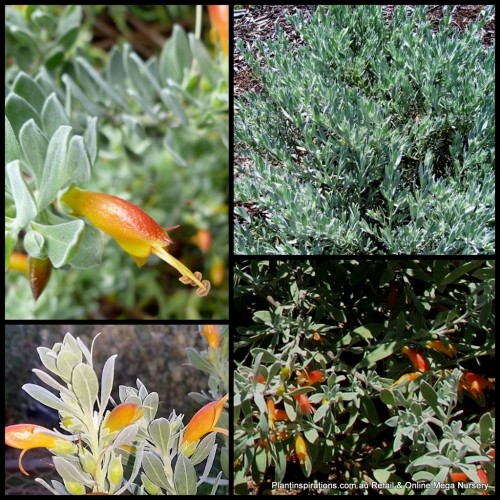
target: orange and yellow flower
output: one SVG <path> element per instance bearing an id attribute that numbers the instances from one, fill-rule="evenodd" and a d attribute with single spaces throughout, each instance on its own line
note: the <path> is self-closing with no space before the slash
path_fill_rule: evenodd
<path id="1" fill-rule="evenodd" d="M 203 325 L 201 332 L 206 338 L 210 347 L 214 349 L 219 349 L 220 343 L 220 337 L 217 325 Z"/>
<path id="2" fill-rule="evenodd" d="M 317 383 L 325 381 L 325 375 L 319 370 L 315 370 L 311 372 L 307 372 L 307 370 L 303 370 L 302 372 L 297 372 L 297 380 L 299 385 L 304 386 L 311 386 Z"/>
<path id="3" fill-rule="evenodd" d="M 301 394 L 293 397 L 297 400 L 297 401 L 299 405 L 301 413 L 304 415 L 315 412 L 315 408 L 312 405 L 308 398 L 306 394 Z"/>
<path id="4" fill-rule="evenodd" d="M 229 436 L 229 430 L 216 427 L 222 413 L 223 408 L 229 397 L 228 393 L 218 400 L 209 403 L 202 407 L 190 420 L 185 429 L 183 437 L 181 441 L 181 450 L 185 455 L 190 456 L 194 451 L 196 443 L 204 436 L 211 432 L 219 432 Z"/>
<path id="5" fill-rule="evenodd" d="M 408 356 L 413 365 L 415 370 L 419 371 L 423 373 L 427 372 L 430 368 L 428 363 L 426 359 L 423 354 L 419 352 L 415 349 L 408 346 L 404 346 L 401 351 Z"/>
<path id="6" fill-rule="evenodd" d="M 295 452 L 298 458 L 300 463 L 304 463 L 308 456 L 308 450 L 307 445 L 305 440 L 300 433 L 296 436 L 295 443 Z"/>
<path id="7" fill-rule="evenodd" d="M 472 372 L 467 371 L 463 374 L 460 381 L 459 388 L 459 394 L 461 394 L 463 390 L 470 394 L 479 405 L 483 406 L 485 405 L 484 390 L 489 388 L 493 388 L 494 384 L 487 379 L 483 377 Z"/>
<path id="8" fill-rule="evenodd" d="M 414 372 L 416 373 L 407 373 L 403 375 L 396 380 L 394 384 L 391 385 L 391 388 L 399 387 L 407 384 L 415 380 L 421 376 L 422 374 L 418 372 Z"/>
<path id="9" fill-rule="evenodd" d="M 70 441 L 62 437 L 51 434 L 50 430 L 38 425 L 30 424 L 17 424 L 5 427 L 5 444 L 14 448 L 23 450 L 20 455 L 19 460 L 19 467 L 22 473 L 27 476 L 29 475 L 22 465 L 22 459 L 24 455 L 28 450 L 36 448 L 46 448 L 52 451 L 56 451 L 60 453 L 75 453 L 78 447 Z"/>
<path id="10" fill-rule="evenodd" d="M 229 5 L 208 5 L 207 7 L 213 31 L 217 34 L 221 46 L 225 55 L 228 56 L 229 38 Z"/>
<path id="11" fill-rule="evenodd" d="M 438 351 L 446 355 L 451 358 L 452 357 L 456 355 L 457 351 L 456 347 L 452 344 L 450 343 L 449 342 L 447 347 L 441 340 L 435 340 L 433 341 L 429 341 L 426 345 L 430 348 Z"/>
<path id="12" fill-rule="evenodd" d="M 9 269 L 20 272 L 28 273 L 28 255 L 16 252 L 13 252 L 10 256 L 9 265 Z"/>
<path id="13" fill-rule="evenodd" d="M 152 252 L 179 271 L 182 276 L 179 280 L 185 284 L 198 285 L 197 295 L 202 296 L 209 294 L 210 284 L 209 280 L 202 280 L 201 273 L 197 272 L 193 274 L 187 267 L 167 252 L 166 248 L 173 242 L 166 231 L 176 227 L 162 228 L 148 215 L 139 207 L 118 197 L 102 193 L 86 191 L 73 187 L 61 196 L 61 201 L 71 209 L 74 216 L 84 217 L 96 227 L 114 238 L 123 250 L 131 256 L 139 267 L 143 266 Z"/>
<path id="14" fill-rule="evenodd" d="M 109 414 L 104 423 L 103 427 L 111 432 L 118 431 L 134 423 L 142 417 L 144 413 L 143 411 L 137 403 L 130 402 L 128 403 L 123 403 L 115 407 Z"/>

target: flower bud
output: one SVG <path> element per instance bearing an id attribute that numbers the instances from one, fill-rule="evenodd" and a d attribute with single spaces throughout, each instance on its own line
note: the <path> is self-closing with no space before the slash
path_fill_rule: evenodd
<path id="1" fill-rule="evenodd" d="M 33 296 L 36 301 L 44 290 L 49 281 L 52 269 L 52 265 L 49 259 L 41 259 L 30 257 L 29 260 L 29 271 L 30 283 Z"/>
<path id="2" fill-rule="evenodd" d="M 114 490 L 117 485 L 121 484 L 123 477 L 123 467 L 120 456 L 114 455 L 110 462 L 108 469 L 108 480 L 111 486 L 111 489 Z"/>
<path id="3" fill-rule="evenodd" d="M 73 481 L 71 481 L 63 480 L 67 491 L 72 495 L 85 495 L 86 492 L 85 487 L 83 484 Z"/>

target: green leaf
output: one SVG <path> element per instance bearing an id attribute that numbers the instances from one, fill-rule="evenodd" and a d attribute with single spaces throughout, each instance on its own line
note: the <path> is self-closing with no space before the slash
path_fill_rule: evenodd
<path id="1" fill-rule="evenodd" d="M 30 396 L 44 405 L 57 410 L 60 411 L 68 412 L 68 407 L 62 400 L 58 398 L 48 390 L 35 384 L 26 384 L 22 386 L 22 389 L 30 395 Z"/>
<path id="2" fill-rule="evenodd" d="M 144 417 L 147 422 L 151 422 L 155 418 L 158 408 L 159 402 L 159 398 L 158 393 L 152 392 L 144 399 L 143 403 Z"/>
<path id="3" fill-rule="evenodd" d="M 65 170 L 64 168 L 65 177 L 62 182 L 62 186 L 68 185 L 72 182 L 80 186 L 89 183 L 91 176 L 91 160 L 82 136 L 73 136 L 70 141 L 66 159 Z"/>
<path id="4" fill-rule="evenodd" d="M 213 369 L 211 363 L 200 355 L 195 349 L 191 348 L 186 348 L 186 353 L 190 362 L 194 367 L 207 373 L 212 373 Z"/>
<path id="5" fill-rule="evenodd" d="M 5 271 L 6 269 L 6 272 L 10 265 L 10 261 L 11 255 L 17 242 L 17 237 L 10 232 L 9 231 L 5 231 Z"/>
<path id="6" fill-rule="evenodd" d="M 454 282 L 458 280 L 462 276 L 467 273 L 483 265 L 485 261 L 483 260 L 477 260 L 468 262 L 460 266 L 447 274 L 441 282 L 440 285 L 446 285 Z"/>
<path id="7" fill-rule="evenodd" d="M 494 430 L 494 423 L 490 413 L 484 413 L 481 417 L 479 421 L 479 425 L 481 444 L 487 444 L 491 442 L 492 434 Z"/>
<path id="8" fill-rule="evenodd" d="M 77 482 L 84 484 L 89 487 L 93 487 L 95 483 L 92 479 L 90 475 L 83 471 L 78 462 L 72 462 L 62 457 L 53 457 L 53 461 L 55 468 L 60 476 L 66 481 L 70 481 Z"/>
<path id="9" fill-rule="evenodd" d="M 11 92 L 7 97 L 5 103 L 5 113 L 9 121 L 16 136 L 18 136 L 19 132 L 24 124 L 30 119 L 34 119 L 39 126 L 41 122 L 40 116 L 31 104 L 30 104 L 23 98 Z"/>
<path id="10" fill-rule="evenodd" d="M 179 120 L 182 125 L 184 125 L 188 122 L 187 116 L 182 106 L 173 92 L 168 89 L 162 89 L 160 95 L 162 100 L 165 105 Z"/>
<path id="11" fill-rule="evenodd" d="M 67 96 L 74 98 L 73 101 L 76 99 L 80 104 L 84 111 L 91 115 L 97 115 L 101 114 L 100 108 L 96 103 L 91 101 L 76 83 L 69 75 L 65 74 L 60 77 L 66 88 Z M 91 118 L 86 118 L 89 120 Z"/>
<path id="12" fill-rule="evenodd" d="M 165 489 L 172 489 L 165 473 L 163 464 L 157 456 L 151 452 L 144 452 L 143 461 L 143 465 L 144 471 L 150 480 L 155 484 Z"/>
<path id="13" fill-rule="evenodd" d="M 19 159 L 8 164 L 6 168 L 6 171 L 10 186 L 10 190 L 12 194 L 16 208 L 16 223 L 20 229 L 22 228 L 27 224 L 37 215 L 37 208 L 34 197 L 29 188 L 25 182 L 21 173 Z"/>
<path id="14" fill-rule="evenodd" d="M 372 351 L 368 353 L 366 357 L 357 365 L 357 368 L 369 367 L 373 365 L 379 361 L 397 352 L 404 343 L 405 342 L 399 341 L 393 341 L 391 342 L 385 343 L 376 348 Z"/>
<path id="15" fill-rule="evenodd" d="M 45 95 L 39 86 L 32 78 L 22 71 L 20 71 L 13 84 L 12 91 L 26 100 L 39 113 L 41 113 L 45 102 Z"/>
<path id="16" fill-rule="evenodd" d="M 75 254 L 69 262 L 70 265 L 79 269 L 85 269 L 101 265 L 104 244 L 103 242 L 102 233 L 97 229 L 89 225 L 85 225 Z"/>
<path id="17" fill-rule="evenodd" d="M 44 249 L 45 241 L 44 237 L 37 231 L 29 230 L 25 235 L 23 241 L 23 245 L 26 251 L 31 257 L 40 258 L 47 258 L 46 250 Z"/>
<path id="18" fill-rule="evenodd" d="M 97 132 L 97 117 L 87 118 L 87 128 L 84 135 L 85 144 L 89 153 L 92 165 L 96 163 L 98 153 Z"/>
<path id="19" fill-rule="evenodd" d="M 32 222 L 32 227 L 37 231 L 44 236 L 47 248 L 47 252 L 52 264 L 56 269 L 68 263 L 71 259 L 75 250 L 85 225 L 83 221 L 79 220 L 51 226 L 48 226 Z"/>
<path id="20" fill-rule="evenodd" d="M 148 429 L 151 437 L 154 443 L 158 449 L 163 459 L 168 459 L 170 450 L 169 443 L 170 438 L 171 434 L 170 424 L 167 419 L 162 417 L 155 420 L 150 424 Z"/>
<path id="21" fill-rule="evenodd" d="M 94 404 L 97 398 L 99 386 L 97 377 L 93 369 L 85 363 L 79 363 L 74 369 L 72 375 L 72 384 L 73 390 L 86 414 L 88 415 L 92 415 Z"/>
<path id="22" fill-rule="evenodd" d="M 59 372 L 67 381 L 71 381 L 73 371 L 76 366 L 81 362 L 81 352 L 79 357 L 75 352 L 68 350 L 63 350 L 58 353 L 57 360 L 57 368 Z"/>
<path id="23" fill-rule="evenodd" d="M 193 465 L 197 465 L 203 461 L 207 458 L 210 452 L 215 446 L 216 434 L 215 432 L 211 432 L 201 440 L 192 456 L 191 455 L 190 459 Z"/>
<path id="24" fill-rule="evenodd" d="M 42 110 L 42 124 L 44 133 L 48 137 L 52 137 L 61 126 L 65 125 L 69 125 L 69 120 L 62 105 L 59 101 L 55 93 L 52 93 L 46 100 Z"/>
<path id="25" fill-rule="evenodd" d="M 166 86 L 169 79 L 173 80 L 178 83 L 182 82 L 185 70 L 191 66 L 191 52 L 189 42 L 183 29 L 179 26 L 175 24 L 173 31 L 172 36 L 163 46 L 159 61 L 159 73 L 163 86 Z"/>
<path id="26" fill-rule="evenodd" d="M 43 169 L 43 174 L 40 187 L 40 192 L 38 202 L 40 212 L 47 207 L 56 197 L 59 190 L 64 187 L 62 183 L 65 176 L 65 166 L 69 140 L 72 129 L 67 126 L 60 126 L 50 140 Z"/>
<path id="27" fill-rule="evenodd" d="M 200 70 L 203 76 L 209 81 L 211 85 L 215 88 L 217 84 L 217 74 L 213 63 L 203 43 L 192 34 L 190 32 L 189 37 L 191 50 L 194 57 L 198 63 Z"/>
<path id="28" fill-rule="evenodd" d="M 108 358 L 103 368 L 101 378 L 101 384 L 100 407 L 100 416 L 103 416 L 108 403 L 110 398 L 113 387 L 114 373 L 114 366 L 117 355 L 115 354 Z"/>
<path id="29" fill-rule="evenodd" d="M 422 381 L 420 385 L 420 390 L 425 400 L 430 407 L 436 414 L 436 415 L 440 417 L 445 418 L 442 408 L 439 406 L 437 393 L 435 391 L 426 381 Z"/>
<path id="30" fill-rule="evenodd" d="M 19 140 L 23 157 L 30 170 L 33 175 L 37 187 L 39 187 L 42 179 L 44 162 L 47 154 L 48 142 L 45 136 L 33 119 L 31 119 L 23 125 L 19 134 Z"/>
<path id="31" fill-rule="evenodd" d="M 5 165 L 12 161 L 19 160 L 20 156 L 19 148 L 15 133 L 6 115 L 5 118 Z"/>

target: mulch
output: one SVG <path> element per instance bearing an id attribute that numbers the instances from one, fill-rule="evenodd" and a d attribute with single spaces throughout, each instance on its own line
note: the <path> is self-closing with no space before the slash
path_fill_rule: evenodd
<path id="1" fill-rule="evenodd" d="M 275 25 L 279 25 L 285 32 L 292 43 L 300 44 L 300 37 L 293 28 L 288 18 L 300 11 L 306 20 L 311 18 L 313 6 L 303 5 L 258 5 L 248 8 L 235 10 L 234 27 L 234 94 L 236 98 L 251 89 L 260 91 L 259 82 L 253 77 L 250 69 L 244 60 L 243 55 L 236 46 L 236 42 L 240 40 L 250 49 L 254 49 L 256 40 L 271 40 L 275 38 Z M 454 5 L 452 14 L 451 24 L 461 31 L 465 30 L 469 24 L 477 20 L 481 12 L 487 5 Z M 483 44 L 488 47 L 492 45 L 495 37 L 495 18 L 488 21 L 482 29 L 480 34 Z M 436 29 L 443 16 L 443 5 L 430 5 L 427 11 L 427 17 Z M 392 18 L 396 5 L 385 5 L 381 7 L 384 16 L 389 22 Z M 416 8 L 415 4 L 406 6 L 408 14 Z"/>

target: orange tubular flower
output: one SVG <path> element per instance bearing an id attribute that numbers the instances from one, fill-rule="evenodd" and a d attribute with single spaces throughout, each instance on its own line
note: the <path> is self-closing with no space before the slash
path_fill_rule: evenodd
<path id="1" fill-rule="evenodd" d="M 300 463 L 302 463 L 303 464 L 308 456 L 308 451 L 306 442 L 302 436 L 301 434 L 298 434 L 295 440 L 295 451 Z"/>
<path id="2" fill-rule="evenodd" d="M 190 455 L 195 449 L 189 445 L 195 444 L 205 435 L 211 432 L 219 432 L 229 436 L 229 431 L 226 429 L 215 427 L 221 415 L 224 406 L 230 396 L 227 394 L 218 400 L 209 403 L 204 406 L 194 415 L 186 426 L 182 440 L 180 445 L 185 445 L 183 448 L 185 454 Z"/>
<path id="3" fill-rule="evenodd" d="M 452 357 L 456 355 L 457 351 L 456 347 L 453 344 L 449 343 L 447 347 L 442 341 L 438 340 L 433 340 L 435 341 L 429 341 L 426 345 L 430 348 L 438 351 L 446 355 L 451 358 Z"/>
<path id="4" fill-rule="evenodd" d="M 428 363 L 425 357 L 421 353 L 414 349 L 408 346 L 404 346 L 401 351 L 408 356 L 413 365 L 415 369 L 423 373 L 427 372 L 430 368 Z"/>
<path id="5" fill-rule="evenodd" d="M 77 451 L 77 446 L 69 440 L 50 434 L 50 430 L 38 425 L 30 424 L 18 424 L 5 427 L 5 444 L 14 448 L 23 450 L 19 458 L 19 467 L 22 473 L 27 476 L 29 475 L 22 465 L 22 459 L 24 455 L 28 450 L 36 448 L 45 448 L 62 453 L 73 453 Z"/>
<path id="6" fill-rule="evenodd" d="M 314 413 L 315 409 L 312 405 L 308 398 L 306 394 L 301 394 L 293 397 L 298 401 L 298 402 L 302 414 L 305 415 L 309 413 Z"/>
<path id="7" fill-rule="evenodd" d="M 262 374 L 259 374 L 257 379 L 258 383 L 265 383 L 266 379 L 265 378 Z M 252 373 L 249 378 L 250 381 L 253 381 L 254 379 L 254 377 Z"/>
<path id="8" fill-rule="evenodd" d="M 201 332 L 206 338 L 210 347 L 214 349 L 219 349 L 220 343 L 220 338 L 218 329 L 218 325 L 204 325 Z"/>
<path id="9" fill-rule="evenodd" d="M 298 372 L 297 380 L 299 385 L 304 386 L 311 386 L 317 383 L 322 382 L 326 379 L 324 375 L 320 370 L 315 370 L 309 373 L 305 370 L 302 372 Z"/>
<path id="10" fill-rule="evenodd" d="M 450 474 L 450 478 L 451 482 L 455 483 L 460 482 L 469 482 L 472 480 L 463 472 L 455 472 Z M 489 484 L 487 476 L 483 468 L 478 467 L 476 472 L 480 480 L 480 484 Z M 482 495 L 486 495 L 488 493 L 483 491 Z"/>
<path id="11" fill-rule="evenodd" d="M 187 267 L 167 252 L 166 249 L 172 242 L 166 231 L 178 227 L 162 228 L 148 215 L 139 207 L 125 200 L 108 194 L 86 191 L 74 187 L 62 195 L 61 201 L 71 208 L 73 216 L 83 216 L 96 227 L 114 238 L 117 242 L 134 260 L 139 267 L 143 266 L 151 253 L 153 253 L 178 270 L 182 276 L 179 280 L 183 283 L 198 286 L 197 295 L 202 296 L 209 294 L 210 284 L 209 280 L 202 280 L 201 273 L 197 272 L 193 274 Z"/>
<path id="12" fill-rule="evenodd" d="M 211 24 L 214 31 L 218 34 L 219 41 L 225 55 L 228 56 L 229 38 L 229 5 L 209 5 L 207 6 Z"/>
<path id="13" fill-rule="evenodd" d="M 134 423 L 143 416 L 143 411 L 137 403 L 123 403 L 115 407 L 108 416 L 104 424 L 104 428 L 112 432 L 118 431 Z"/>
<path id="14" fill-rule="evenodd" d="M 461 378 L 459 388 L 460 394 L 463 389 L 470 394 L 475 400 L 479 405 L 484 406 L 485 404 L 484 394 L 483 390 L 494 387 L 493 383 L 481 376 L 470 372 L 465 372 Z"/>
<path id="15" fill-rule="evenodd" d="M 9 269 L 20 272 L 28 273 L 28 255 L 16 252 L 13 252 L 10 257 L 9 264 Z"/>

